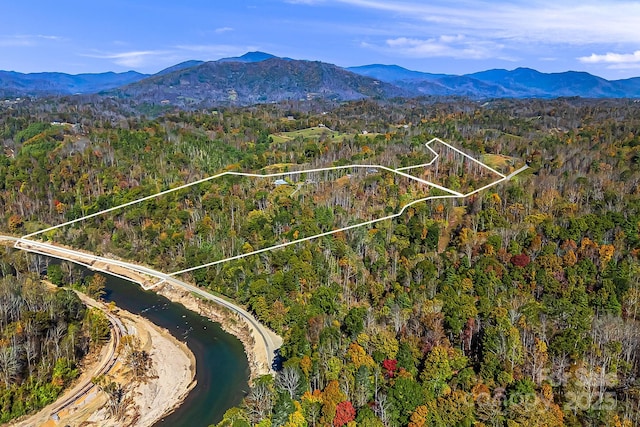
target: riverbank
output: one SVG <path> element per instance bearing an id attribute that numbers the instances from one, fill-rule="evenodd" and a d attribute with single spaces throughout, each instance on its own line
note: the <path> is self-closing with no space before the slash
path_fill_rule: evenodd
<path id="1" fill-rule="evenodd" d="M 186 308 L 221 325 L 223 330 L 239 339 L 243 346 L 247 357 L 250 371 L 250 381 L 260 376 L 271 373 L 271 361 L 266 359 L 267 351 L 263 338 L 254 336 L 255 330 L 248 325 L 238 314 L 210 300 L 207 300 L 197 296 L 181 287 L 176 286 L 166 283 L 164 283 L 153 288 L 152 290 L 165 297 L 173 302 L 182 304 Z"/>
<path id="2" fill-rule="evenodd" d="M 13 427 L 25 427 L 42 426 L 46 427 L 71 426 L 99 426 L 146 427 L 151 426 L 178 407 L 195 385 L 195 359 L 190 350 L 167 331 L 140 316 L 91 300 L 82 294 L 81 298 L 87 305 L 100 308 L 107 314 L 115 330 L 110 341 L 83 366 L 81 375 L 56 402 L 44 408 L 36 414 L 10 424 Z M 140 349 L 148 353 L 151 360 L 151 374 L 141 381 L 133 379 L 130 370 L 122 363 L 123 353 L 122 347 L 114 343 L 116 336 L 123 333 L 134 337 L 138 340 Z M 91 383 L 92 378 L 101 373 L 101 368 L 106 363 L 110 363 L 105 375 L 124 386 L 126 392 L 124 415 L 121 420 L 113 419 L 106 408 L 107 396 Z"/>
<path id="3" fill-rule="evenodd" d="M 146 291 L 165 285 L 166 295 L 173 295 L 174 301 L 190 307 L 195 312 L 224 325 L 225 331 L 235 336 L 243 343 L 250 366 L 251 379 L 264 374 L 272 373 L 271 362 L 284 340 L 274 332 L 260 323 L 255 317 L 241 307 L 232 302 L 198 287 L 180 280 L 171 275 L 140 265 L 110 258 L 101 257 L 88 253 L 49 243 L 15 238 L 16 248 L 81 264 L 87 266 L 91 269 L 100 271 L 141 284 Z M 207 304 L 198 304 L 200 298 L 207 300 Z M 155 283 L 152 278 L 160 279 Z M 241 322 L 245 327 L 240 326 Z"/>
<path id="4" fill-rule="evenodd" d="M 119 314 L 129 333 L 135 335 L 140 341 L 140 348 L 148 353 L 152 360 L 151 375 L 143 381 L 128 383 L 131 379 L 127 368 L 118 363 L 114 378 L 124 384 L 130 384 L 127 388 L 127 396 L 131 399 L 122 420 L 113 420 L 105 408 L 93 413 L 82 426 L 102 426 L 145 427 L 154 425 L 157 421 L 174 411 L 184 400 L 196 384 L 195 379 L 196 362 L 193 354 L 184 343 L 180 342 L 166 330 L 159 327 L 142 317 L 125 311 L 124 314 Z"/>
<path id="5" fill-rule="evenodd" d="M 199 295 L 186 289 L 182 286 L 178 286 L 166 281 L 156 285 L 149 282 L 147 277 L 146 281 L 142 281 L 141 276 L 135 272 L 123 267 L 115 265 L 105 266 L 105 271 L 145 284 L 143 287 L 165 297 L 175 303 L 181 304 L 186 308 L 221 325 L 223 330 L 239 339 L 243 346 L 248 360 L 250 372 L 250 381 L 263 375 L 272 373 L 271 366 L 272 361 L 269 356 L 273 357 L 266 345 L 264 337 L 258 336 L 259 332 L 246 318 L 242 318 L 238 313 L 227 308 L 212 299 L 206 299 Z M 270 330 L 264 328 L 270 336 L 271 341 L 276 342 L 279 348 L 283 339 Z"/>

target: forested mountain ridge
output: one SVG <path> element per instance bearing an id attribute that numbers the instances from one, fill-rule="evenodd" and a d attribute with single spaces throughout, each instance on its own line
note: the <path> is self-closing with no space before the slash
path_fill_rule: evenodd
<path id="1" fill-rule="evenodd" d="M 208 62 L 160 76 L 155 76 L 112 91 L 112 95 L 134 99 L 138 102 L 158 104 L 164 101 L 173 105 L 188 106 L 242 105 L 275 102 L 286 100 L 304 100 L 316 98 L 340 101 L 359 99 L 368 97 L 383 98 L 410 96 L 410 92 L 389 84 L 354 74 L 334 65 L 320 62 L 304 61 L 295 61 L 278 58 L 269 58 L 255 62 L 225 61 Z"/>
<path id="2" fill-rule="evenodd" d="M 336 105 L 290 102 L 250 107 L 171 113 L 153 120 L 127 116 L 110 103 L 108 109 L 66 98 L 52 110 L 50 103 L 29 101 L 0 109 L 1 134 L 7 153 L 0 166 L 0 197 L 3 229 L 22 235 L 225 170 L 271 171 L 363 162 L 401 167 L 430 162 L 423 143 L 436 136 L 480 157 L 482 161 L 505 172 L 514 169 L 518 159 L 529 161 L 531 169 L 510 181 L 466 200 L 443 200 L 417 204 L 395 219 L 193 272 L 188 279 L 243 304 L 261 320 L 284 336 L 283 368 L 277 376 L 258 379 L 240 407 L 229 410 L 220 425 L 292 426 L 297 425 L 524 426 L 639 425 L 639 359 L 640 189 L 640 104 L 627 100 L 502 100 L 489 102 L 409 100 L 394 102 L 363 100 Z M 239 178 L 212 182 L 42 236 L 47 239 L 172 270 L 273 242 L 333 229 L 357 216 L 386 214 L 429 189 L 415 187 L 377 170 L 361 176 L 334 176 L 332 186 L 275 185 L 272 179 L 250 182 Z M 476 186 L 454 156 L 440 164 L 438 177 L 451 189 Z M 77 128 L 49 124 L 71 120 L 82 125 Z"/>
<path id="3" fill-rule="evenodd" d="M 569 71 L 560 73 L 544 73 L 528 68 L 519 68 L 512 70 L 496 69 L 458 76 L 417 72 L 393 65 L 369 65 L 371 66 L 352 67 L 346 68 L 353 72 L 382 80 L 423 95 L 464 96 L 475 98 L 549 98 L 578 96 L 588 98 L 640 98 L 640 78 L 610 81 L 584 72 Z"/>
<path id="4" fill-rule="evenodd" d="M 239 57 L 223 58 L 216 61 L 186 61 L 167 68 L 153 75 L 144 75 L 137 72 L 69 75 L 61 73 L 38 73 L 28 74 L 0 71 L 0 96 L 5 97 L 102 93 L 107 96 L 121 96 L 144 103 L 171 105 L 183 108 L 197 108 L 218 105 L 244 105 L 316 98 L 332 101 L 340 101 L 364 98 L 382 98 L 428 96 L 465 96 L 477 99 L 498 98 L 550 98 L 578 96 L 588 98 L 640 98 L 640 78 L 610 81 L 584 72 L 543 73 L 527 68 L 518 68 L 514 70 L 490 70 L 464 75 L 435 74 L 409 70 L 398 66 L 377 64 L 343 68 L 327 63 L 280 58 L 265 52 L 249 52 Z"/>

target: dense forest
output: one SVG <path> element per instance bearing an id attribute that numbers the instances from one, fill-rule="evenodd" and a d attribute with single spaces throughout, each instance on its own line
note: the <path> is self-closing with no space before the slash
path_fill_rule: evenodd
<path id="1" fill-rule="evenodd" d="M 0 256 L 1 269 L 0 286 L 0 422 L 4 423 L 12 419 L 35 411 L 55 401 L 61 393 L 78 375 L 85 356 L 102 345 L 109 336 L 109 322 L 100 310 L 86 307 L 72 289 L 52 288 L 41 280 L 38 272 L 43 260 L 38 257 L 9 249 L 2 249 Z M 67 281 L 67 275 L 61 275 L 59 279 Z M 58 266 L 57 270 L 62 273 L 62 269 Z M 73 271 L 67 267 L 66 272 Z"/>
<path id="2" fill-rule="evenodd" d="M 503 100 L 480 103 L 459 99 L 422 99 L 391 102 L 362 101 L 339 104 L 292 103 L 192 112 L 149 110 L 136 115 L 108 98 L 97 103 L 72 98 L 23 102 L 0 108 L 0 134 L 6 154 L 0 158 L 1 227 L 9 234 L 25 234 L 225 171 L 270 173 L 358 163 L 398 168 L 431 162 L 433 155 L 423 144 L 437 136 L 507 174 L 527 162 L 531 167 L 510 180 L 466 199 L 444 198 L 411 205 L 400 217 L 188 273 L 185 278 L 242 304 L 284 337 L 279 374 L 257 379 L 241 405 L 228 411 L 220 426 L 630 426 L 640 424 L 639 344 L 640 288 L 640 104 L 630 100 Z M 379 168 L 290 177 L 285 185 L 275 185 L 275 179 L 226 176 L 37 236 L 103 254 L 143 262 L 169 272 L 397 213 L 411 201 L 444 193 Z M 411 173 L 466 194 L 495 178 L 441 146 L 437 167 Z"/>

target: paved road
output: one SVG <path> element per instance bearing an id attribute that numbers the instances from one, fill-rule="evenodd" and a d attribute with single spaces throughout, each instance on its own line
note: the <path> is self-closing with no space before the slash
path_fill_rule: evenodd
<path id="1" fill-rule="evenodd" d="M 271 362 L 282 343 L 282 338 L 256 320 L 252 315 L 241 307 L 220 297 L 214 295 L 200 288 L 180 280 L 174 276 L 140 265 L 128 262 L 106 258 L 83 252 L 47 243 L 21 238 L 0 235 L 0 241 L 13 242 L 16 248 L 58 258 L 87 266 L 89 268 L 101 271 L 140 283 L 146 290 L 154 285 L 154 281 L 148 280 L 152 277 L 157 279 L 161 282 L 166 282 L 184 289 L 227 308 L 238 314 L 263 341 L 266 354 L 266 360 Z M 525 165 L 517 170 L 497 181 L 473 192 L 478 192 L 499 182 L 508 180 L 529 167 Z M 127 271 L 120 273 L 109 270 L 109 266 L 117 266 Z M 465 197 L 469 195 L 460 195 L 455 197 Z M 317 236 L 301 240 L 308 240 Z"/>
<path id="2" fill-rule="evenodd" d="M 9 242 L 13 242 L 16 248 L 59 258 L 84 265 L 90 268 L 138 282 L 145 288 L 149 288 L 155 284 L 150 278 L 155 278 L 162 282 L 166 282 L 184 289 L 227 308 L 236 313 L 246 322 L 263 341 L 266 354 L 266 360 L 271 361 L 282 343 L 282 339 L 255 319 L 252 315 L 242 308 L 235 304 L 195 286 L 178 279 L 173 275 L 167 274 L 138 264 L 106 258 L 83 252 L 47 243 L 21 238 L 0 235 L 0 241 L 4 240 Z M 480 191 L 497 183 L 508 180 L 529 167 L 525 165 L 507 176 L 501 174 L 503 178 L 470 194 Z M 119 267 L 125 271 L 120 273 L 110 270 L 109 266 Z M 449 197 L 465 197 L 469 195 L 458 194 Z"/>
<path id="3" fill-rule="evenodd" d="M 525 170 L 529 168 L 529 166 L 525 164 L 525 165 L 520 168 L 512 173 L 505 177 L 505 180 L 509 180 L 510 179 L 514 176 Z"/>
<path id="4" fill-rule="evenodd" d="M 0 235 L 0 242 L 4 242 L 5 244 L 9 244 L 14 245 L 19 239 L 19 238 L 11 236 L 4 235 Z"/>
<path id="5" fill-rule="evenodd" d="M 108 373 L 117 361 L 117 352 L 122 336 L 127 333 L 121 321 L 102 306 L 84 295 L 78 294 L 86 305 L 97 308 L 103 311 L 110 323 L 111 336 L 105 353 L 91 374 L 83 373 L 82 380 L 71 389 L 65 392 L 60 398 L 50 405 L 40 410 L 36 413 L 24 419 L 10 424 L 11 427 L 31 427 L 42 424 L 48 419 L 74 404 L 79 400 L 86 396 L 95 386 L 92 381 L 93 378 Z M 12 238 L 7 236 L 0 236 L 0 241 L 11 241 Z"/>
<path id="6" fill-rule="evenodd" d="M 282 344 L 282 338 L 263 325 L 248 312 L 238 305 L 210 293 L 203 289 L 180 280 L 175 277 L 148 267 L 128 262 L 111 259 L 47 243 L 9 236 L 0 236 L 0 240 L 13 242 L 16 248 L 81 264 L 91 268 L 104 271 L 109 274 L 124 276 L 128 279 L 140 283 L 144 288 L 153 283 L 148 279 L 152 277 L 187 290 L 216 303 L 238 314 L 254 331 L 254 335 L 263 339 L 267 361 L 272 361 L 277 351 Z M 127 271 L 119 273 L 98 267 L 103 264 L 107 266 L 115 266 Z M 134 272 L 133 276 L 127 272 Z"/>
<path id="7" fill-rule="evenodd" d="M 122 336 L 127 333 L 126 329 L 120 320 L 115 316 L 107 311 L 104 307 L 87 297 L 79 294 L 80 297 L 86 305 L 97 308 L 103 311 L 110 323 L 111 334 L 112 338 L 109 343 L 108 351 L 93 375 L 82 384 L 77 385 L 74 389 L 78 390 L 70 396 L 66 397 L 60 401 L 56 402 L 54 408 L 50 413 L 54 414 L 59 412 L 76 402 L 80 398 L 90 391 L 95 386 L 91 380 L 95 377 L 108 373 L 117 361 L 117 352 Z"/>

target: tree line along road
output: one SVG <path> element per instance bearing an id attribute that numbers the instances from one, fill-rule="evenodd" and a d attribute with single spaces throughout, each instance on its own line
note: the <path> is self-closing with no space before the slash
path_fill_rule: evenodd
<path id="1" fill-rule="evenodd" d="M 212 294 L 203 289 L 185 282 L 171 275 L 140 265 L 123 261 L 111 259 L 80 251 L 51 244 L 12 236 L 0 235 L 0 242 L 4 240 L 5 244 L 12 243 L 15 248 L 76 263 L 86 267 L 130 280 L 140 284 L 146 289 L 150 288 L 150 276 L 161 281 L 179 287 L 226 308 L 237 314 L 247 324 L 256 340 L 262 341 L 265 353 L 264 358 L 270 364 L 282 344 L 282 338 L 258 321 L 253 315 L 237 305 L 221 297 Z M 113 271 L 115 266 L 118 271 Z"/>

